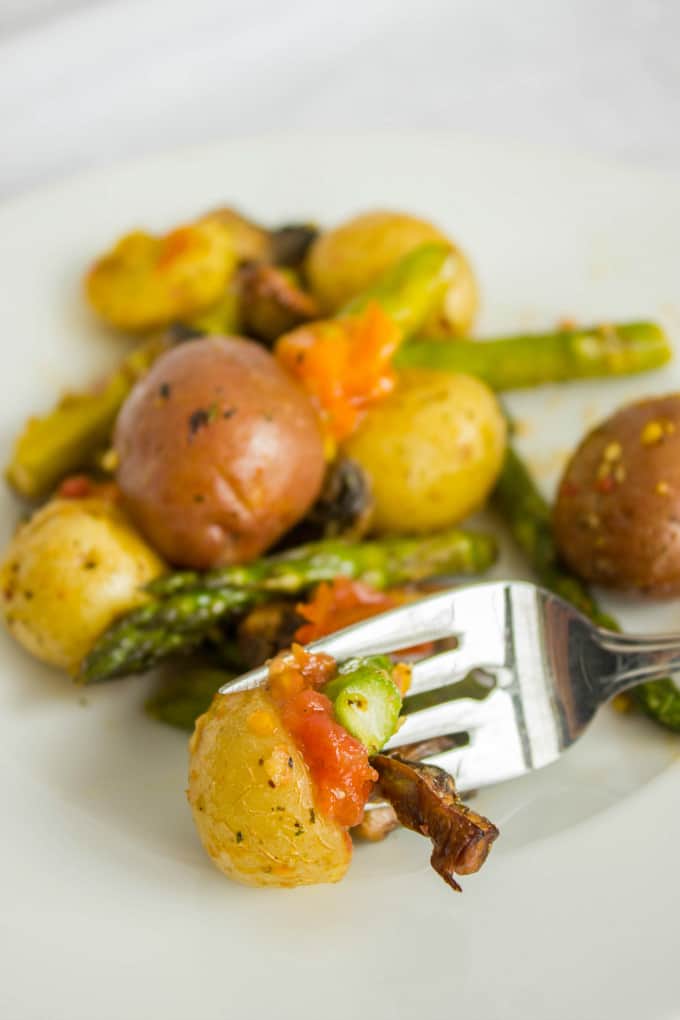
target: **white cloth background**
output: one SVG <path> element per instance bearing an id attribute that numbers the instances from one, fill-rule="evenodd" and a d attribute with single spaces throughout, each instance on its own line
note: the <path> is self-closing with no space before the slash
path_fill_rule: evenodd
<path id="1" fill-rule="evenodd" d="M 83 168 L 153 151 L 241 133 L 401 128 L 435 128 L 592 150 L 616 157 L 680 166 L 680 2 L 676 0 L 343 0 L 0 0 L 0 197 Z"/>

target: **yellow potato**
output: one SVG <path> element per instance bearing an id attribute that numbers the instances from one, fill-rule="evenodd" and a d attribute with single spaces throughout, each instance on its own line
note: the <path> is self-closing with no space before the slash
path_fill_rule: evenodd
<path id="1" fill-rule="evenodd" d="M 495 397 L 485 384 L 470 375 L 412 370 L 402 375 L 393 394 L 369 412 L 357 432 L 345 444 L 345 452 L 368 473 L 375 502 L 374 529 L 380 533 L 427 532 L 453 525 L 482 505 L 494 483 L 502 465 L 506 436 L 505 420 Z"/>
<path id="2" fill-rule="evenodd" d="M 38 659 L 73 672 L 101 632 L 121 613 L 140 603 L 145 598 L 139 588 L 163 571 L 163 563 L 138 535 L 120 511 L 107 501 L 95 499 L 54 500 L 42 508 L 13 537 L 0 568 L 0 606 L 9 629 L 15 638 Z"/>
<path id="3" fill-rule="evenodd" d="M 372 285 L 384 271 L 413 249 L 427 242 L 444 241 L 450 244 L 457 260 L 456 272 L 441 309 L 423 331 L 431 335 L 464 335 L 470 331 L 477 311 L 478 297 L 476 282 L 470 265 L 462 251 L 431 223 L 407 214 L 387 211 L 376 211 L 360 215 L 321 235 L 312 245 L 306 263 L 306 272 L 312 292 L 327 312 L 334 312 L 361 291 Z"/>
<path id="4" fill-rule="evenodd" d="M 287 730 L 283 726 L 268 692 L 261 689 L 216 696 L 208 712 L 199 718 L 190 743 L 190 765 L 188 797 L 199 834 L 206 850 L 221 872 L 244 884 L 262 886 L 292 886 L 339 881 L 345 873 L 351 860 L 351 842 L 344 828 L 316 811 L 311 779 L 306 764 Z"/>
<path id="5" fill-rule="evenodd" d="M 141 231 L 135 231 L 121 238 L 111 251 L 96 261 L 85 278 L 85 289 L 90 304 L 105 321 L 118 328 L 135 332 L 163 326 L 176 320 L 190 317 L 214 304 L 222 296 L 237 261 L 230 231 L 217 220 L 207 220 L 176 229 L 160 238 Z"/>
<path id="6" fill-rule="evenodd" d="M 229 232 L 237 261 L 242 262 L 256 262 L 269 261 L 271 256 L 271 237 L 270 232 L 231 207 L 219 207 L 202 216 L 198 222 L 217 223 Z"/>

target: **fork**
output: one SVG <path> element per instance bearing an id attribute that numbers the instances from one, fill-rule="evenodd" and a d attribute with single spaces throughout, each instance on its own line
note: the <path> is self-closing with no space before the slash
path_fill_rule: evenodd
<path id="1" fill-rule="evenodd" d="M 529 582 L 502 581 L 477 584 L 438 593 L 341 630 L 306 647 L 311 652 L 325 652 L 340 661 L 359 656 L 391 652 L 435 642 L 435 652 L 414 662 L 411 687 L 403 705 L 403 724 L 384 749 L 421 758 L 452 773 L 461 793 L 513 778 L 550 764 L 579 739 L 601 705 L 639 682 L 680 671 L 680 635 L 641 636 L 625 635 L 598 628 L 563 599 Z M 220 694 L 243 690 L 262 684 L 268 675 L 265 665 L 220 688 Z M 424 755 L 410 752 L 430 745 L 437 753 Z"/>

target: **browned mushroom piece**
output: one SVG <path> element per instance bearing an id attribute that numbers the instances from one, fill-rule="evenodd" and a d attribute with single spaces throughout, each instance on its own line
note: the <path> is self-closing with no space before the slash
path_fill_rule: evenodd
<path id="1" fill-rule="evenodd" d="M 328 467 L 319 496 L 307 514 L 282 540 L 282 547 L 291 548 L 305 543 L 323 539 L 340 538 L 350 541 L 358 541 L 368 533 L 373 519 L 373 499 L 369 480 L 365 471 L 353 459 L 342 456 L 333 461 Z"/>
<path id="2" fill-rule="evenodd" d="M 297 612 L 295 600 L 281 600 L 257 606 L 248 613 L 239 624 L 237 632 L 237 642 L 240 659 L 244 667 L 250 669 L 258 667 L 282 650 L 290 646 L 295 639 L 296 632 L 304 622 L 303 617 Z"/>
<path id="3" fill-rule="evenodd" d="M 320 310 L 316 300 L 299 285 L 291 271 L 261 262 L 252 262 L 244 265 L 239 271 L 237 281 L 240 318 L 243 330 L 246 334 L 271 345 L 283 334 L 304 323 L 320 317 Z"/>
<path id="4" fill-rule="evenodd" d="M 296 268 L 301 266 L 310 247 L 318 235 L 318 230 L 313 224 L 287 224 L 272 231 L 270 237 L 270 257 L 274 264 Z"/>
<path id="5" fill-rule="evenodd" d="M 431 865 L 453 890 L 461 891 L 454 874 L 466 875 L 479 871 L 500 831 L 491 822 L 465 806 L 457 793 L 453 778 L 446 772 L 436 766 L 413 762 L 396 755 L 377 754 L 370 759 L 379 776 L 377 790 L 392 806 L 400 823 L 406 827 L 429 837 L 434 847 L 431 859 Z"/>
<path id="6" fill-rule="evenodd" d="M 383 840 L 400 825 L 394 807 L 388 804 L 382 804 L 367 810 L 361 823 L 352 830 L 352 835 L 370 842 L 379 842 Z"/>

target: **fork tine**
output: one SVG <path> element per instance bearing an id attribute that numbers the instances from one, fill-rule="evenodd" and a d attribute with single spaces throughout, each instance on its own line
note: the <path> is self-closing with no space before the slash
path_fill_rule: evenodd
<path id="1" fill-rule="evenodd" d="M 474 731 L 483 726 L 496 712 L 495 695 L 503 693 L 498 688 L 489 691 L 487 698 L 455 697 L 455 693 L 447 700 L 439 704 L 425 706 L 409 712 L 408 698 L 405 703 L 404 720 L 398 730 L 387 744 L 386 749 L 392 750 L 406 743 L 416 743 L 448 734 Z"/>
<path id="2" fill-rule="evenodd" d="M 459 791 L 463 793 L 522 775 L 531 767 L 519 730 L 516 723 L 512 696 L 508 690 L 496 689 L 491 697 L 484 702 L 476 703 L 479 714 L 475 715 L 473 706 L 460 704 L 460 715 L 450 717 L 449 723 L 454 725 L 457 730 L 467 730 L 470 738 L 469 743 L 426 757 L 424 761 L 442 768 L 453 776 Z M 387 748 L 395 752 L 403 740 L 410 722 L 410 717 Z M 470 713 L 467 727 L 459 727 L 464 719 L 464 709 Z"/>
<path id="3" fill-rule="evenodd" d="M 341 661 L 358 656 L 394 652 L 446 638 L 464 636 L 463 654 L 469 666 L 501 666 L 505 655 L 503 628 L 498 623 L 503 617 L 503 582 L 491 582 L 445 591 L 407 604 L 346 628 L 307 646 L 309 651 L 326 653 Z M 253 688 L 266 680 L 267 669 L 264 665 L 221 687 L 220 694 Z M 425 680 L 424 666 L 422 685 L 431 682 Z"/>
<path id="4" fill-rule="evenodd" d="M 457 790 L 463 794 L 524 775 L 529 769 L 523 757 L 521 747 L 517 741 L 503 749 L 502 766 L 493 752 L 493 742 L 490 735 L 483 731 L 484 736 L 477 742 L 473 742 L 471 746 L 455 748 L 426 759 L 427 763 L 440 767 L 451 774 L 455 781 Z"/>
<path id="5" fill-rule="evenodd" d="M 485 656 L 474 643 L 463 640 L 461 646 L 419 660 L 412 666 L 410 686 L 408 690 L 409 697 L 432 690 L 445 685 L 449 685 L 464 677 L 475 669 L 485 669 L 494 670 L 502 667 L 504 663 L 493 655 Z"/>
<path id="6" fill-rule="evenodd" d="M 333 656 L 339 661 L 364 655 L 394 652 L 410 647 L 449 637 L 455 634 L 455 611 L 458 592 L 448 590 L 407 604 L 354 625 L 309 645 L 309 651 L 322 651 Z"/>
<path id="7" fill-rule="evenodd" d="M 353 625 L 306 646 L 309 652 L 325 652 L 340 661 L 359 656 L 392 652 L 408 647 L 442 639 L 454 635 L 455 607 L 457 592 L 448 590 L 413 602 Z M 245 674 L 233 682 L 229 682 L 220 689 L 220 693 L 236 692 L 252 688 L 264 682 L 267 676 L 267 666 L 262 666 Z"/>

